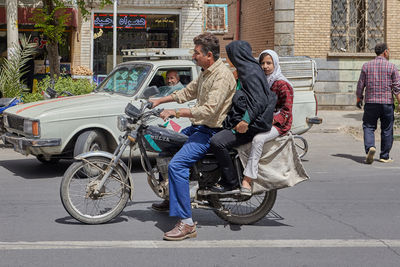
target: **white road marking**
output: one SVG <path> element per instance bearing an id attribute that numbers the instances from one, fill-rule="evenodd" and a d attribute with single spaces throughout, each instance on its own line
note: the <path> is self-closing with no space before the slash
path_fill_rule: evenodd
<path id="1" fill-rule="evenodd" d="M 181 242 L 144 240 L 132 241 L 49 241 L 27 242 L 23 241 L 11 242 L 0 242 L 0 251 L 7 250 L 37 250 L 72 249 L 91 249 L 96 248 L 100 249 L 121 248 L 246 248 L 250 247 L 267 248 L 280 248 L 284 247 L 301 248 L 371 248 L 394 247 L 400 247 L 400 240 L 389 240 L 357 239 L 348 240 L 344 239 L 300 240 L 302 239 L 288 240 L 216 240 L 206 241 L 189 239 Z"/>

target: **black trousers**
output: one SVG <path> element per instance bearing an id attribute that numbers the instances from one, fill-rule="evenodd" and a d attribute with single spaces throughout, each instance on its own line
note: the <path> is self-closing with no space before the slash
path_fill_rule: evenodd
<path id="1" fill-rule="evenodd" d="M 389 154 L 393 144 L 393 135 L 394 113 L 394 104 L 388 104 L 366 103 L 364 107 L 363 124 L 364 140 L 365 152 L 368 153 L 370 147 L 375 147 L 375 137 L 374 133 L 377 127 L 377 123 L 378 119 L 380 120 L 381 134 L 381 144 L 380 159 L 389 159 Z"/>
<path id="2" fill-rule="evenodd" d="M 257 133 L 249 131 L 243 134 L 235 133 L 231 130 L 225 130 L 220 131 L 211 138 L 211 150 L 215 155 L 219 163 L 221 170 L 222 176 L 222 180 L 219 182 L 224 186 L 234 186 L 238 185 L 239 179 L 231 158 L 229 152 L 232 148 L 238 146 L 251 142 L 253 138 Z"/>

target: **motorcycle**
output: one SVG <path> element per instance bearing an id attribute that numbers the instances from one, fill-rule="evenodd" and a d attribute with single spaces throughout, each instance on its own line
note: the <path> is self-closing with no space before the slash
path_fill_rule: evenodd
<path id="1" fill-rule="evenodd" d="M 143 103 L 140 109 L 129 103 L 124 111 L 127 116 L 118 116 L 118 127 L 125 134 L 119 138 L 119 143 L 113 154 L 102 151 L 94 151 L 75 156 L 76 161 L 67 169 L 62 179 L 60 187 L 60 195 L 63 206 L 71 216 L 82 223 L 91 224 L 99 224 L 108 222 L 118 216 L 127 204 L 129 198 L 133 200 L 134 186 L 133 179 L 131 175 L 131 156 L 127 166 L 121 159 L 123 151 L 129 146 L 131 150 L 137 146 L 140 150 L 142 166 L 146 173 L 149 186 L 158 197 L 168 200 L 168 164 L 176 152 L 181 148 L 188 138 L 186 135 L 159 126 L 149 125 L 147 123 L 151 117 L 160 115 L 162 109 L 151 110 L 152 103 Z M 275 202 L 277 194 L 275 190 L 268 191 L 248 196 L 241 195 L 239 189 L 223 193 L 215 193 L 208 190 L 220 179 L 221 175 L 217 160 L 214 155 L 210 153 L 200 160 L 191 168 L 189 182 L 192 208 L 199 208 L 212 210 L 219 217 L 232 224 L 252 224 L 265 217 L 271 210 Z M 236 151 L 230 151 L 238 176 L 242 179 L 243 167 Z M 151 163 L 148 152 L 157 152 L 156 162 Z"/>

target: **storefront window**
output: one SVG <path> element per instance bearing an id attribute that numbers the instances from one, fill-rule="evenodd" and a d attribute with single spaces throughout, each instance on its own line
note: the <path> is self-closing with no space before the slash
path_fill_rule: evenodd
<path id="1" fill-rule="evenodd" d="M 26 37 L 30 37 L 30 42 L 37 44 L 37 48 L 36 53 L 32 59 L 26 65 L 28 72 L 23 75 L 23 80 L 29 89 L 36 89 L 37 82 L 44 78 L 49 72 L 49 64 L 45 62 L 48 60 L 46 48 L 47 41 L 42 32 L 35 29 L 33 25 L 19 25 L 19 36 L 25 35 Z M 59 44 L 60 67 L 60 71 L 66 74 L 70 74 L 71 66 L 71 30 L 67 29 L 65 32 L 63 37 L 65 41 L 63 44 Z M 0 49 L 1 57 L 7 57 L 7 32 L 6 25 L 0 25 Z"/>
<path id="2" fill-rule="evenodd" d="M 117 24 L 117 63 L 123 62 L 121 49 L 157 48 L 179 48 L 179 15 L 169 15 L 147 14 L 143 15 L 135 14 L 118 14 Z M 102 77 L 110 72 L 113 67 L 113 16 L 109 13 L 105 14 L 101 13 L 96 13 L 94 17 L 94 33 L 93 70 L 96 78 L 97 76 Z"/>
<path id="3" fill-rule="evenodd" d="M 46 46 L 47 40 L 43 35 L 41 31 L 39 31 L 32 26 L 28 25 L 19 25 L 19 35 L 25 35 L 26 37 L 30 37 L 31 42 L 37 43 L 37 53 L 35 56 L 36 59 L 45 59 L 47 54 L 46 50 Z M 71 53 L 70 55 L 71 47 L 71 30 L 66 30 L 63 37 L 65 41 L 64 43 L 59 45 L 59 54 L 61 58 L 61 62 L 71 62 Z M 3 53 L 7 50 L 7 30 L 6 25 L 0 25 L 0 52 Z"/>

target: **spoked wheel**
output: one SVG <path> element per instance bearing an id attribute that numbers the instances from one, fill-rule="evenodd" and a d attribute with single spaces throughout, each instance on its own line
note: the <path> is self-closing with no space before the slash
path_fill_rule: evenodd
<path id="1" fill-rule="evenodd" d="M 218 217 L 233 224 L 252 224 L 262 219 L 269 213 L 273 206 L 275 202 L 277 194 L 276 190 L 272 190 L 268 192 L 264 192 L 260 194 L 255 194 L 251 196 L 233 196 L 233 198 L 224 198 L 219 200 L 217 196 L 209 201 L 212 207 L 219 209 L 214 211 Z"/>
<path id="2" fill-rule="evenodd" d="M 103 187 L 98 192 L 94 191 L 96 187 L 105 173 L 110 161 L 108 158 L 97 157 L 93 157 L 82 161 L 74 162 L 67 170 L 62 180 L 60 188 L 60 196 L 64 207 L 71 216 L 81 222 L 89 224 L 99 224 L 108 222 L 119 215 L 125 207 L 129 197 L 130 188 L 129 187 L 129 180 L 123 168 L 119 166 L 115 167 L 112 173 L 107 179 Z"/>
<path id="3" fill-rule="evenodd" d="M 307 140 L 302 137 L 299 135 L 293 135 L 294 139 L 296 150 L 300 158 L 303 158 L 306 154 L 308 150 L 308 145 Z"/>

